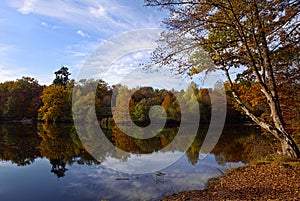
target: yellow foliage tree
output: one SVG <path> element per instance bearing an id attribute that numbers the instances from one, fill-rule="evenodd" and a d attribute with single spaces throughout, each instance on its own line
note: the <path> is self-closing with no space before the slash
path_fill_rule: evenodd
<path id="1" fill-rule="evenodd" d="M 56 122 L 61 121 L 65 122 L 68 121 L 72 121 L 71 106 L 71 98 L 72 94 L 71 91 L 63 86 L 50 85 L 43 90 L 41 98 L 44 105 L 40 107 L 39 112 L 39 120 L 41 120 L 47 122 Z"/>

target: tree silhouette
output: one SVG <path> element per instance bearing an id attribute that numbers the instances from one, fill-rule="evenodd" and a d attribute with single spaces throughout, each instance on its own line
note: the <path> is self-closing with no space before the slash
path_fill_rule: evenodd
<path id="1" fill-rule="evenodd" d="M 68 72 L 68 68 L 64 66 L 62 66 L 61 69 L 60 69 L 57 71 L 55 73 L 56 78 L 53 80 L 53 84 L 56 85 L 62 86 L 66 87 L 66 85 L 69 80 L 69 75 L 70 75 L 72 74 Z"/>

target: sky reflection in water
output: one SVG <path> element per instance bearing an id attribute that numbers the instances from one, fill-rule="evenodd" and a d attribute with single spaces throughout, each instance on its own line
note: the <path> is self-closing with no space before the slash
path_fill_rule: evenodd
<path id="1" fill-rule="evenodd" d="M 0 173 L 1 177 L 0 184 L 0 192 L 1 200 L 12 200 L 16 201 L 27 200 L 45 200 L 43 201 L 52 200 L 74 200 L 99 200 L 103 199 L 114 200 L 156 200 L 170 194 L 189 189 L 202 189 L 209 178 L 222 175 L 220 171 L 225 171 L 226 167 L 230 167 L 231 163 L 226 163 L 226 166 L 219 166 L 213 154 L 209 154 L 205 159 L 201 160 L 194 166 L 189 163 L 187 157 L 185 156 L 171 166 L 161 171 L 148 174 L 132 175 L 117 172 L 100 165 L 94 165 L 90 166 L 75 164 L 66 166 L 67 169 L 65 177 L 59 178 L 55 177 L 50 171 L 51 165 L 47 159 L 37 159 L 34 163 L 29 166 L 19 167 L 9 162 L 2 162 L 0 165 Z M 244 165 L 241 163 L 234 163 L 235 166 Z"/>
<path id="2" fill-rule="evenodd" d="M 110 201 L 129 200 L 157 200 L 167 195 L 190 189 L 203 189 L 209 178 L 220 176 L 228 167 L 244 165 L 241 161 L 247 150 L 243 145 L 247 145 L 246 136 L 250 136 L 258 130 L 249 127 L 243 136 L 236 134 L 240 132 L 240 127 L 229 126 L 225 128 L 219 142 L 211 154 L 199 154 L 199 147 L 201 147 L 201 135 L 197 136 L 191 148 L 185 153 L 174 150 L 137 155 L 129 153 L 125 156 L 115 155 L 111 153 L 103 153 L 103 157 L 99 164 L 84 150 L 71 125 L 39 125 L 23 126 L 18 124 L 0 125 L 0 199 L 6 201 L 54 201 L 87 201 L 91 200 L 100 201 L 105 199 Z M 145 164 L 145 168 L 151 168 L 151 161 L 169 160 L 182 156 L 179 160 L 162 170 L 145 174 L 129 174 L 118 172 L 109 168 L 110 164 L 122 166 L 129 170 L 133 168 L 135 164 L 145 160 L 150 162 Z M 127 141 L 123 141 L 125 146 Z"/>

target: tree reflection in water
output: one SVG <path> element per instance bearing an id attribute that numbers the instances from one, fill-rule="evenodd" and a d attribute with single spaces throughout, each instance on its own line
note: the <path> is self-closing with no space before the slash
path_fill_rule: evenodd
<path id="1" fill-rule="evenodd" d="M 94 159 L 85 149 L 76 133 L 74 126 L 70 124 L 40 124 L 36 125 L 8 124 L 0 124 L 0 160 L 5 161 L 9 161 L 20 166 L 30 165 L 38 158 L 47 158 L 52 167 L 50 171 L 60 178 L 64 176 L 68 167 L 75 163 L 82 165 L 87 165 L 100 164 L 109 157 L 117 159 L 124 162 L 130 157 L 130 153 L 140 155 L 145 153 L 150 154 L 154 151 L 169 144 L 176 135 L 178 128 L 166 128 L 158 135 L 146 143 L 142 140 L 130 137 L 123 133 L 118 129 L 114 127 L 110 130 L 104 132 L 111 141 L 120 148 L 129 152 L 125 155 L 113 150 L 108 153 L 106 147 L 94 147 L 94 149 L 98 149 L 101 154 L 100 160 Z M 240 161 L 247 163 L 250 157 L 257 157 L 264 155 L 268 152 L 269 141 L 262 138 L 259 130 L 254 127 L 247 127 L 239 125 L 230 125 L 225 128 L 219 141 L 212 152 L 220 165 L 224 164 L 224 161 L 231 162 L 236 162 Z M 189 149 L 185 153 L 191 165 L 198 164 L 200 154 L 199 152 L 207 130 L 207 125 L 201 125 L 198 133 Z M 178 149 L 179 145 L 175 147 L 170 146 L 164 150 L 170 152 L 177 151 L 183 151 Z M 243 130 L 243 135 L 239 132 Z M 159 176 L 159 180 L 164 177 Z M 181 142 L 184 143 L 184 138 Z"/>
<path id="2" fill-rule="evenodd" d="M 51 172 L 57 175 L 58 178 L 65 176 L 65 173 L 68 169 L 64 166 L 66 166 L 66 164 L 63 158 L 61 159 L 50 159 L 50 163 L 52 164 Z"/>
<path id="3" fill-rule="evenodd" d="M 76 133 L 73 125 L 69 124 L 39 124 L 37 131 L 38 135 L 42 140 L 39 146 L 40 154 L 48 159 L 49 159 L 51 166 L 52 164 L 51 172 L 57 175 L 58 178 L 65 176 L 65 172 L 67 171 L 66 165 L 71 165 L 75 162 L 82 165 L 86 164 L 88 165 L 95 164 L 99 163 L 86 151 Z"/>

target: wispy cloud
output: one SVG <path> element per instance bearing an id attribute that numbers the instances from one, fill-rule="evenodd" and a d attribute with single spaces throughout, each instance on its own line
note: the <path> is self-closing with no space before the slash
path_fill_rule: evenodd
<path id="1" fill-rule="evenodd" d="M 72 76 L 76 75 L 73 69 L 78 72 L 89 56 L 103 42 L 128 31 L 150 28 L 157 28 L 162 17 L 162 13 L 153 9 L 143 7 L 143 1 L 131 0 L 55 0 L 48 1 L 43 0 L 6 0 L 4 4 L 7 11 L 1 13 L 4 17 L 0 16 L 0 24 L 3 18 L 4 24 L 2 28 L 7 31 L 0 40 L 0 56 L 1 76 L 8 76 L 15 67 L 25 66 L 25 73 L 30 73 L 39 79 L 55 69 L 50 69 L 65 63 L 72 68 Z M 20 43 L 14 45 L 19 49 L 17 53 L 13 52 L 9 55 L 3 56 L 3 52 L 7 52 L 8 46 L 1 46 L 1 41 L 11 42 L 14 43 L 16 38 L 21 38 Z M 135 42 L 129 45 L 127 41 L 116 41 L 116 51 L 120 45 L 125 46 L 136 46 Z M 109 57 L 95 59 L 99 61 L 93 61 L 93 66 L 102 60 L 106 65 L 106 60 L 111 61 Z M 123 64 L 123 74 L 134 67 Z M 140 54 L 136 54 L 132 59 L 138 61 L 144 57 Z M 47 66 L 42 69 L 38 69 L 38 66 Z M 142 42 L 137 39 L 140 47 Z M 135 39 L 141 36 L 134 36 Z M 10 26 L 17 24 L 20 26 Z M 54 33 L 53 29 L 58 29 Z M 112 75 L 120 75 L 112 73 Z M 104 50 L 104 53 L 108 51 Z"/>
<path id="2" fill-rule="evenodd" d="M 23 5 L 18 8 L 18 11 L 24 14 L 29 14 L 31 11 L 32 13 L 32 11 L 34 7 L 35 0 L 24 0 Z"/>
<path id="3" fill-rule="evenodd" d="M 9 54 L 9 52 L 13 51 L 15 48 L 13 45 L 11 45 L 0 43 L 0 57 L 4 57 L 2 56 Z"/>
<path id="4" fill-rule="evenodd" d="M 70 64 L 72 67 L 72 74 L 73 78 L 77 79 L 77 75 L 82 67 L 85 63 L 87 59 L 90 55 L 101 43 L 100 41 L 91 41 L 93 42 L 85 41 L 81 41 L 75 44 L 69 45 L 65 48 L 64 52 L 71 57 L 72 62 Z"/>
<path id="5" fill-rule="evenodd" d="M 94 41 L 90 42 L 86 41 L 82 41 L 80 42 L 75 44 L 69 45 L 65 48 L 65 53 L 74 57 L 78 57 L 85 58 L 95 50 L 101 43 L 100 41 Z M 83 34 L 85 34 L 84 32 Z"/>
<path id="6" fill-rule="evenodd" d="M 109 1 L 105 0 L 79 0 L 75 1 L 53 0 L 49 1 L 41 0 L 11 0 L 9 3 L 10 6 L 17 9 L 21 14 L 37 14 L 43 16 L 54 18 L 69 24 L 72 25 L 97 32 L 105 32 L 110 35 L 115 32 L 123 31 L 127 31 L 133 28 L 141 28 L 143 23 L 148 24 L 144 26 L 148 27 L 151 22 L 151 16 L 144 18 L 138 17 L 144 14 L 133 6 L 136 2 L 132 2 L 131 6 L 127 5 L 122 1 L 113 0 Z"/>
<path id="7" fill-rule="evenodd" d="M 152 86 L 155 88 L 163 88 L 170 89 L 174 88 L 178 89 L 185 88 L 189 82 L 183 79 L 178 79 L 168 71 L 156 72 L 151 73 L 143 69 L 142 63 L 146 63 L 150 61 L 151 52 L 155 49 L 156 45 L 155 41 L 159 36 L 159 30 L 155 29 L 149 29 L 145 30 L 140 30 L 132 32 L 127 32 L 102 43 L 92 52 L 91 56 L 86 58 L 86 62 L 83 63 L 81 70 L 78 76 L 78 79 L 88 79 L 92 78 L 97 79 L 103 79 L 111 85 L 116 84 L 123 84 L 129 87 L 146 86 Z"/>
<path id="8" fill-rule="evenodd" d="M 9 66 L 3 66 L 6 64 L 1 64 L 0 62 L 0 82 L 10 81 L 15 80 L 18 78 L 22 78 L 20 77 L 25 76 L 24 73 L 24 69 L 20 69 L 12 68 Z"/>
<path id="9" fill-rule="evenodd" d="M 89 38 L 90 36 L 88 34 L 81 30 L 78 30 L 76 33 L 82 37 L 85 38 Z"/>
<path id="10" fill-rule="evenodd" d="M 21 76 L 24 75 L 24 69 L 19 68 L 15 68 L 10 64 L 13 62 L 8 61 L 8 55 L 12 54 L 15 51 L 17 51 L 17 49 L 15 46 L 7 44 L 0 43 L 0 82 L 8 81 L 10 80 L 14 80 L 17 78 L 23 77 Z"/>
<path id="11" fill-rule="evenodd" d="M 104 7 L 100 5 L 97 6 L 99 7 L 89 7 L 89 9 L 88 9 L 90 14 L 91 14 L 97 18 L 105 17 L 106 13 L 106 11 Z"/>
<path id="12" fill-rule="evenodd" d="M 55 25 L 51 25 L 46 22 L 42 21 L 44 22 L 41 22 L 41 26 L 48 28 L 55 29 L 57 29 L 59 27 Z"/>

